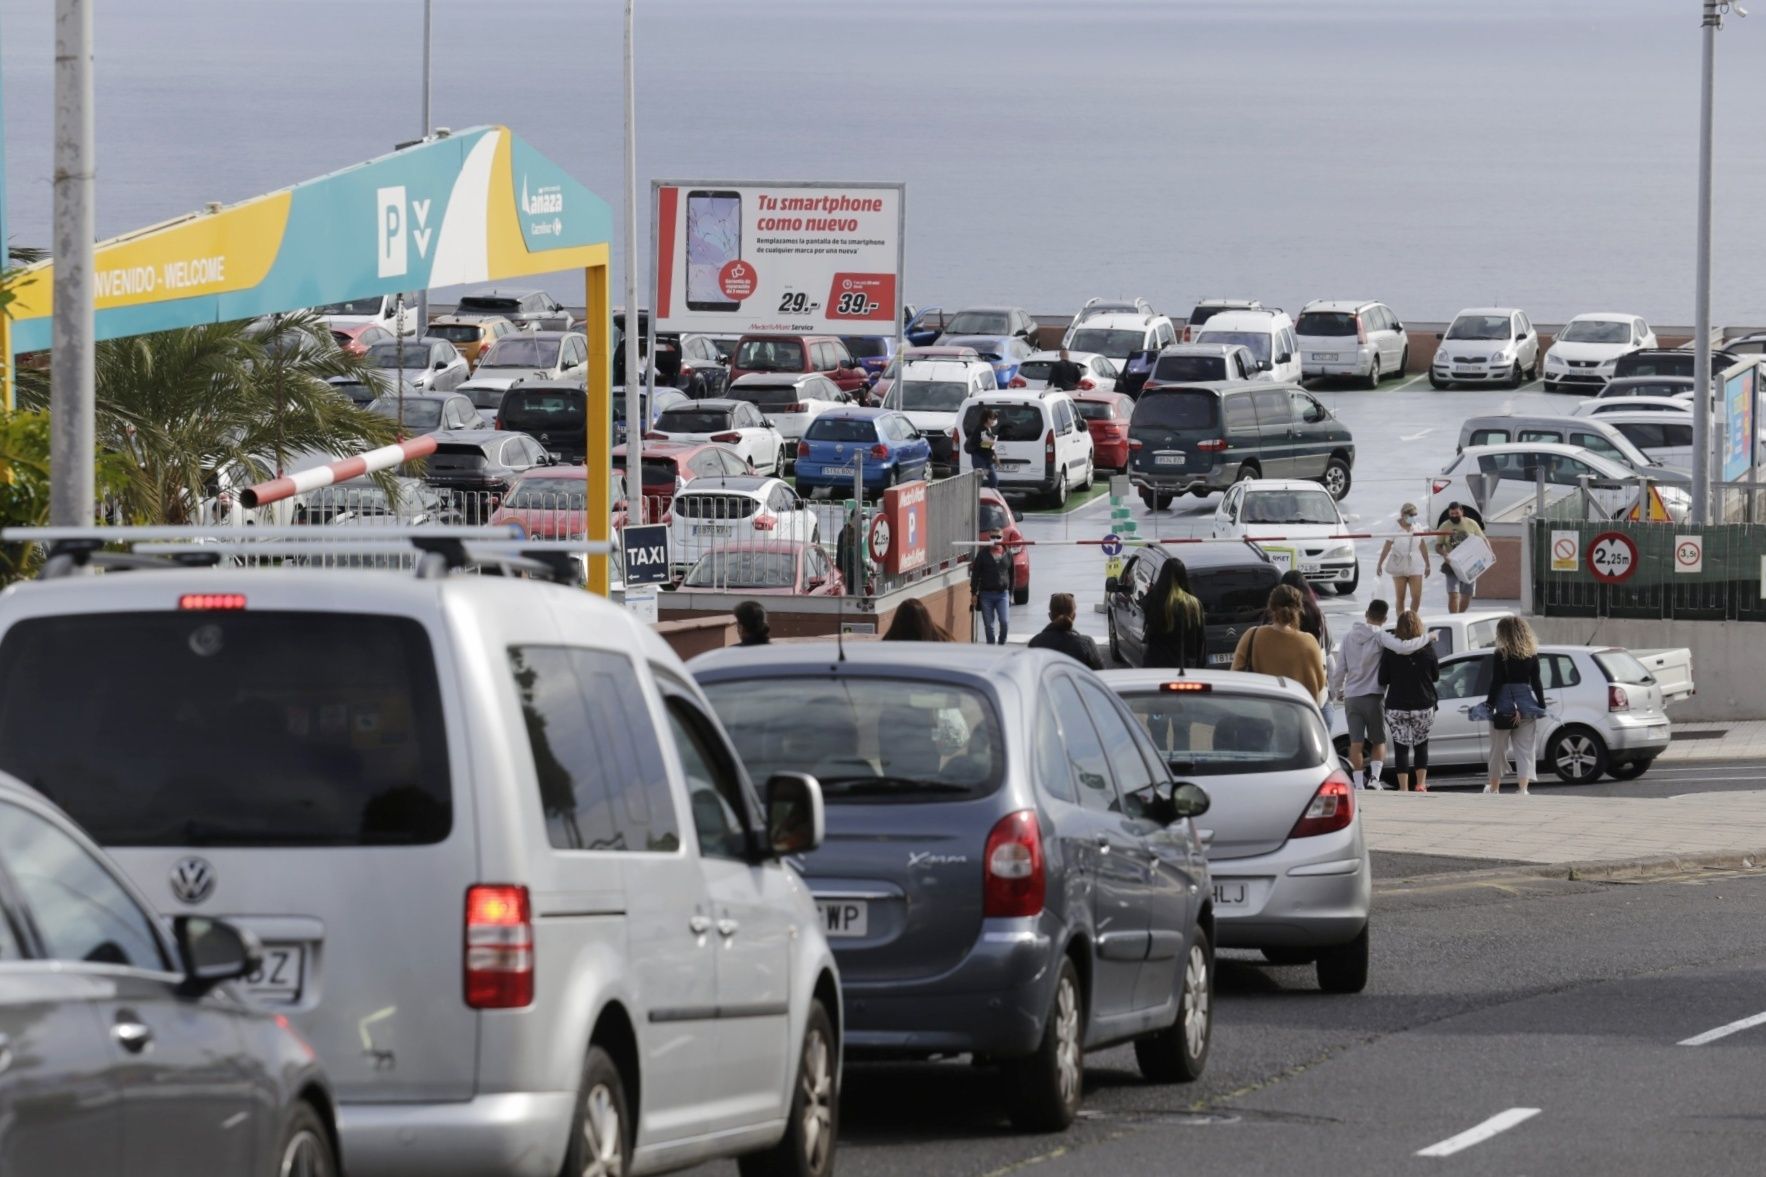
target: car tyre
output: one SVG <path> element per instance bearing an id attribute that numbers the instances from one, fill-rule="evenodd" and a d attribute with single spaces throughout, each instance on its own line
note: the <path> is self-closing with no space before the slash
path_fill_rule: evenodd
<path id="1" fill-rule="evenodd" d="M 838 1128 L 839 1065 L 831 1021 L 820 1001 L 814 1001 L 810 1007 L 785 1135 L 772 1149 L 738 1158 L 740 1177 L 826 1177 L 833 1172 Z"/>
<path id="2" fill-rule="evenodd" d="M 587 1054 L 562 1173 L 575 1177 L 618 1177 L 630 1171 L 632 1135 L 622 1078 L 610 1055 L 600 1046 L 591 1046 Z"/>
<path id="3" fill-rule="evenodd" d="M 1030 596 L 1030 590 L 1028 585 L 1024 585 L 1013 590 L 1012 601 L 1014 605 L 1024 605 L 1028 603 Z"/>
<path id="4" fill-rule="evenodd" d="M 1377 390 L 1382 380 L 1382 375 L 1379 361 L 1377 356 L 1372 360 L 1366 379 L 1366 387 L 1371 390 Z"/>
<path id="5" fill-rule="evenodd" d="M 1009 1062 L 1006 1067 L 1010 1119 L 1020 1130 L 1038 1132 L 1061 1132 L 1070 1126 L 1078 1112 L 1083 1095 L 1085 999 L 1072 959 L 1063 955 L 1057 975 L 1042 1039 L 1034 1055 Z"/>
<path id="6" fill-rule="evenodd" d="M 1315 966 L 1318 983 L 1322 991 L 1343 994 L 1360 993 L 1366 986 L 1369 969 L 1369 929 L 1365 925 L 1360 934 L 1348 944 L 1319 950 Z"/>
<path id="7" fill-rule="evenodd" d="M 1284 947 L 1261 948 L 1261 953 L 1268 963 L 1280 966 L 1295 966 L 1312 964 L 1317 956 L 1316 951 L 1308 949 Z"/>
<path id="8" fill-rule="evenodd" d="M 1432 388 L 1436 390 L 1443 390 L 1449 387 L 1448 383 L 1440 379 L 1431 372 L 1429 378 L 1429 382 Z"/>
<path id="9" fill-rule="evenodd" d="M 1559 387 L 1558 383 L 1548 379 L 1544 381 L 1543 390 L 1545 393 L 1552 394 L 1559 391 Z"/>
<path id="10" fill-rule="evenodd" d="M 1512 365 L 1510 374 L 1506 382 L 1506 387 L 1510 389 L 1519 388 L 1524 382 L 1524 374 L 1518 358 Z"/>
<path id="11" fill-rule="evenodd" d="M 1235 476 L 1234 482 L 1242 482 L 1256 479 L 1261 476 L 1261 471 L 1254 463 L 1248 462 L 1241 465 Z"/>
<path id="12" fill-rule="evenodd" d="M 1333 499 L 1340 502 L 1348 495 L 1352 482 L 1352 475 L 1348 465 L 1342 458 L 1332 457 L 1327 464 L 1326 470 L 1319 480 Z"/>
<path id="13" fill-rule="evenodd" d="M 1095 475 L 1095 470 L 1093 461 L 1088 458 L 1084 478 L 1078 488 L 1081 492 L 1090 491 L 1093 486 Z"/>
<path id="14" fill-rule="evenodd" d="M 1397 378 L 1402 380 L 1408 372 L 1409 356 L 1408 343 L 1402 348 L 1400 361 L 1396 375 Z"/>
<path id="15" fill-rule="evenodd" d="M 1192 1082 L 1201 1077 L 1206 1065 L 1211 1042 L 1214 978 L 1214 959 L 1211 942 L 1204 928 L 1198 926 L 1184 960 L 1179 987 L 1177 1021 L 1171 1026 L 1155 1034 L 1136 1039 L 1134 1045 L 1137 1063 L 1144 1078 L 1153 1083 Z"/>
<path id="16" fill-rule="evenodd" d="M 1047 496 L 1047 501 L 1051 507 L 1058 510 L 1064 508 L 1067 502 L 1069 491 L 1067 472 L 1064 469 L 1057 474 L 1054 486 Z"/>
<path id="17" fill-rule="evenodd" d="M 277 1174 L 293 1177 L 337 1177 L 340 1172 L 336 1145 L 331 1133 L 313 1106 L 303 1100 L 296 1105 L 283 1132 L 277 1153 Z"/>
<path id="18" fill-rule="evenodd" d="M 1589 784 L 1597 780 L 1607 771 L 1609 760 L 1608 750 L 1599 735 L 1589 728 L 1579 725 L 1570 725 L 1557 730 L 1547 747 L 1546 760 L 1562 781 L 1571 784 Z"/>
<path id="19" fill-rule="evenodd" d="M 1653 758 L 1647 758 L 1612 764 L 1607 771 L 1614 778 L 1620 780 L 1630 780 L 1638 778 L 1646 772 L 1653 762 Z"/>

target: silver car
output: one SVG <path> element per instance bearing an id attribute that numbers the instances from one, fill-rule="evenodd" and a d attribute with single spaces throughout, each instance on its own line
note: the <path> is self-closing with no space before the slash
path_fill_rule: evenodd
<path id="1" fill-rule="evenodd" d="M 1512 389 L 1539 375 L 1540 363 L 1540 339 L 1526 312 L 1513 308 L 1471 308 L 1460 311 L 1441 335 L 1429 371 L 1430 386 L 1439 390 L 1460 384 L 1498 384 Z"/>
<path id="2" fill-rule="evenodd" d="M 1175 778 L 1201 784 L 1213 801 L 1199 825 L 1209 858 L 1218 946 L 1261 950 L 1267 960 L 1279 964 L 1315 963 L 1319 986 L 1330 993 L 1361 992 L 1368 978 L 1371 863 L 1350 780 L 1340 769 L 1317 704 L 1298 684 L 1270 676 L 1224 671 L 1191 671 L 1176 679 L 1167 671 L 1106 671 L 1104 681 L 1120 696 L 1164 756 Z"/>
<path id="3" fill-rule="evenodd" d="M 0 772 L 0 1172 L 10 1177 L 69 1177 L 86 1174 L 280 1174 L 292 1177 L 334 1177 L 340 1171 L 331 1092 L 310 1048 L 275 1013 L 255 1007 L 230 983 L 263 966 L 257 942 L 220 920 L 196 914 L 180 915 L 167 933 L 145 899 L 62 811 L 12 777 Z M 185 866 L 190 886 L 202 885 L 198 867 Z"/>

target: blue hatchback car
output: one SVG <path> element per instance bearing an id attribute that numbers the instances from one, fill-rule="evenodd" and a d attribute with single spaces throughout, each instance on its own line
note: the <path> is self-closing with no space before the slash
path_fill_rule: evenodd
<path id="1" fill-rule="evenodd" d="M 852 486 L 858 455 L 862 454 L 864 486 L 869 490 L 877 490 L 908 480 L 931 477 L 931 444 L 903 414 L 890 410 L 848 407 L 825 412 L 812 419 L 797 447 L 795 476 L 798 493 L 804 497 L 817 488 L 848 489 Z"/>

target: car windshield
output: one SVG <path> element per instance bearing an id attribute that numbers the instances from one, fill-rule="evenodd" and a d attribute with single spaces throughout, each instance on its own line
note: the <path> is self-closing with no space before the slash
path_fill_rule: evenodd
<path id="1" fill-rule="evenodd" d="M 1008 316 L 1004 313 L 973 311 L 961 311 L 946 323 L 943 334 L 950 336 L 976 335 L 983 336 L 1004 336 L 1008 330 Z"/>
<path id="2" fill-rule="evenodd" d="M 1178 778 L 1292 771 L 1325 766 L 1330 745 L 1317 712 L 1302 703 L 1283 699 L 1215 692 L 1197 693 L 1144 692 L 1125 695 L 1124 700 Z"/>
<path id="3" fill-rule="evenodd" d="M 358 406 L 365 406 L 370 404 L 381 395 L 382 389 L 376 386 L 356 381 L 333 381 L 330 385 L 333 389 L 346 396 Z"/>
<path id="4" fill-rule="evenodd" d="M 1272 351 L 1271 346 L 1272 338 L 1268 333 L 1218 330 L 1207 330 L 1196 336 L 1196 343 L 1242 345 L 1250 351 L 1254 359 L 1260 362 L 1266 362 L 1271 359 Z"/>
<path id="5" fill-rule="evenodd" d="M 1095 353 L 1118 359 L 1125 358 L 1130 352 L 1141 349 L 1146 343 L 1146 332 L 1142 330 L 1116 330 L 1081 327 L 1073 332 L 1067 345 L 1072 351 Z"/>
<path id="6" fill-rule="evenodd" d="M 657 419 L 655 427 L 659 432 L 695 435 L 706 435 L 731 429 L 731 409 L 721 409 L 679 408 L 665 411 Z"/>
<path id="7" fill-rule="evenodd" d="M 586 393 L 514 389 L 503 395 L 498 413 L 508 428 L 524 431 L 529 428 L 548 429 L 567 427 L 580 423 L 586 425 Z"/>
<path id="8" fill-rule="evenodd" d="M 1184 383 L 1208 381 L 1222 381 L 1229 378 L 1226 357 L 1206 355 L 1180 355 L 1159 356 L 1154 366 L 1151 379 L 1160 383 Z"/>
<path id="9" fill-rule="evenodd" d="M 876 425 L 871 419 L 824 416 L 813 420 L 804 434 L 805 441 L 858 442 L 870 443 L 877 441 Z"/>
<path id="10" fill-rule="evenodd" d="M 805 370 L 805 365 L 802 341 L 793 339 L 749 339 L 742 342 L 738 350 L 734 366 L 745 371 L 769 372 L 796 372 Z"/>
<path id="11" fill-rule="evenodd" d="M 1204 430 L 1214 427 L 1218 420 L 1218 397 L 1211 392 L 1178 390 L 1169 392 L 1157 392 L 1144 396 L 1136 402 L 1131 419 L 1131 432 L 1143 428 L 1170 430 Z"/>
<path id="12" fill-rule="evenodd" d="M 1353 312 L 1329 312 L 1316 311 L 1302 313 L 1296 323 L 1295 332 L 1297 336 L 1330 337 L 1355 336 L 1358 331 L 1358 318 Z"/>
<path id="13" fill-rule="evenodd" d="M 408 427 L 433 428 L 439 424 L 442 410 L 442 401 L 433 399 L 382 397 L 368 406 L 370 411 L 402 423 Z"/>
<path id="14" fill-rule="evenodd" d="M 583 479 L 548 478 L 522 478 L 512 489 L 503 506 L 511 508 L 550 510 L 584 510 L 586 505 L 586 488 Z"/>
<path id="15" fill-rule="evenodd" d="M 1629 684 L 1652 684 L 1655 680 L 1645 666 L 1628 650 L 1606 650 L 1594 655 L 1595 662 L 1599 665 L 1610 681 Z"/>
<path id="16" fill-rule="evenodd" d="M 551 368 L 557 363 L 562 342 L 555 339 L 536 339 L 531 337 L 510 335 L 494 344 L 481 363 L 481 368 L 515 367 L 530 368 Z"/>
<path id="17" fill-rule="evenodd" d="M 1571 321 L 1557 337 L 1558 342 L 1622 344 L 1631 342 L 1631 326 L 1628 321 L 1612 320 L 1584 320 Z"/>
<path id="18" fill-rule="evenodd" d="M 368 350 L 365 358 L 367 362 L 381 369 L 421 369 L 428 366 L 430 349 L 407 342 L 402 345 L 395 341 L 372 345 Z"/>
<path id="19" fill-rule="evenodd" d="M 1241 518 L 1246 523 L 1269 524 L 1281 523 L 1339 525 L 1340 519 L 1335 504 L 1327 492 L 1315 491 L 1265 491 L 1249 492 L 1245 495 Z"/>
<path id="20" fill-rule="evenodd" d="M 477 342 L 481 337 L 482 329 L 476 324 L 432 324 L 428 332 L 430 336 L 442 338 L 454 343 Z"/>
<path id="21" fill-rule="evenodd" d="M 1512 337 L 1512 321 L 1508 315 L 1465 315 L 1455 319 L 1444 336 L 1447 340 L 1505 340 Z"/>
<path id="22" fill-rule="evenodd" d="M 1659 383 L 1643 382 L 1637 383 L 1623 382 L 1615 382 L 1602 391 L 1601 396 L 1617 398 L 1646 397 L 1672 398 L 1689 391 L 1691 386 L 1683 380 Z"/>
<path id="23" fill-rule="evenodd" d="M 104 845 L 178 847 L 343 846 L 432 844 L 445 839 L 452 825 L 452 783 L 435 656 L 423 625 L 416 620 L 369 612 L 313 612 L 247 608 L 224 611 L 101 612 L 20 619 L 0 644 L 0 767 L 45 794 Z"/>
<path id="24" fill-rule="evenodd" d="M 796 676 L 707 683 L 704 689 L 753 777 L 763 780 L 780 771 L 808 772 L 818 779 L 828 804 L 915 804 L 976 799 L 996 792 L 1003 778 L 1005 755 L 999 719 L 990 702 L 977 691 L 965 687 L 895 678 Z"/>
<path id="25" fill-rule="evenodd" d="M 1079 399 L 1074 402 L 1075 408 L 1081 418 L 1090 421 L 1107 421 L 1115 418 L 1114 406 L 1110 403 L 1092 400 Z"/>
<path id="26" fill-rule="evenodd" d="M 755 588 L 791 588 L 796 586 L 796 554 L 791 551 L 744 550 L 718 550 L 700 559 L 687 574 L 683 584 L 688 587 Z"/>
<path id="27" fill-rule="evenodd" d="M 1001 532 L 1009 525 L 1009 511 L 1003 505 L 983 500 L 979 506 L 979 530 L 985 532 Z"/>
<path id="28" fill-rule="evenodd" d="M 908 411 L 922 411 L 953 412 L 957 410 L 968 395 L 968 386 L 965 382 L 949 381 L 910 380 L 902 382 L 898 408 Z"/>
<path id="29" fill-rule="evenodd" d="M 379 316 L 383 306 L 383 299 L 380 295 L 369 298 L 342 301 L 314 308 L 317 315 L 349 316 Z"/>

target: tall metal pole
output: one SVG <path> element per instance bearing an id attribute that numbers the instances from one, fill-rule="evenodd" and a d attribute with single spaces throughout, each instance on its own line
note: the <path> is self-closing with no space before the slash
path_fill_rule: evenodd
<path id="1" fill-rule="evenodd" d="M 431 96 L 432 92 L 432 10 L 433 0 L 423 0 L 423 9 L 421 93 L 419 139 L 427 138 L 432 130 Z M 426 286 L 417 293 L 418 338 L 427 336 L 429 320 L 428 290 Z M 402 315 L 400 323 L 402 329 Z"/>
<path id="2" fill-rule="evenodd" d="M 94 521 L 95 461 L 94 274 L 94 128 L 92 62 L 92 0 L 56 0 L 55 17 L 52 336 L 51 459 L 50 525 L 55 526 L 91 526 Z"/>
<path id="3" fill-rule="evenodd" d="M 627 504 L 642 504 L 642 436 L 644 429 L 640 399 L 638 296 L 639 284 L 638 215 L 635 151 L 635 119 L 634 0 L 626 0 L 624 32 L 624 96 L 625 144 L 624 167 L 625 199 L 625 301 L 623 343 L 625 368 L 626 462 Z M 635 516 L 643 522 L 641 511 Z"/>
<path id="4" fill-rule="evenodd" d="M 1709 521 L 1711 493 L 1711 456 L 1710 404 L 1712 383 L 1710 333 L 1711 195 L 1715 33 L 1721 25 L 1720 0 L 1703 0 L 1702 55 L 1694 332 L 1694 449 L 1692 461 L 1692 484 L 1691 523 L 1701 526 Z"/>

